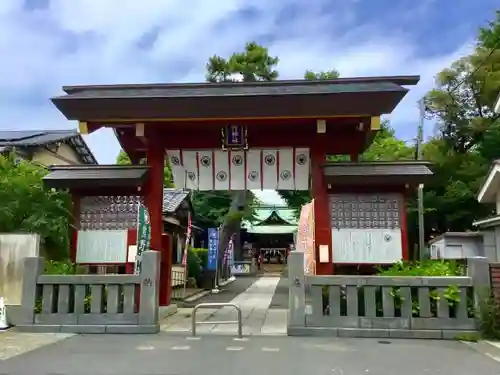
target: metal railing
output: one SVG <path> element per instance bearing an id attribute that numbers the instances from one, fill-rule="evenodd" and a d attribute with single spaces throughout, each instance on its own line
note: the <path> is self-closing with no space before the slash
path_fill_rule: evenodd
<path id="1" fill-rule="evenodd" d="M 197 305 L 193 308 L 192 315 L 192 337 L 196 336 L 196 324 L 238 324 L 238 337 L 241 338 L 243 337 L 242 326 L 242 313 L 241 308 L 237 305 L 233 303 L 202 303 Z M 196 322 L 196 313 L 198 309 L 203 308 L 214 308 L 217 307 L 232 307 L 236 309 L 237 313 L 237 321 L 210 321 Z"/>

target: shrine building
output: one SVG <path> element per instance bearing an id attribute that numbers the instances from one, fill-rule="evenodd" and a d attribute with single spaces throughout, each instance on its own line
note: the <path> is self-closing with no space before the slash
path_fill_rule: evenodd
<path id="1" fill-rule="evenodd" d="M 286 206 L 272 205 L 266 205 L 262 204 L 254 207 L 254 219 L 252 222 L 246 221 L 242 221 L 241 242 L 250 244 L 254 248 L 262 255 L 264 262 L 274 265 L 277 271 L 281 271 L 285 263 L 289 251 L 294 242 L 294 237 L 297 231 L 297 223 L 296 212 Z M 244 259 L 251 260 L 250 253 L 242 254 Z"/>
<path id="2" fill-rule="evenodd" d="M 425 162 L 362 162 L 357 159 L 371 143 L 380 128 L 382 115 L 391 113 L 413 85 L 419 81 L 419 76 L 344 78 L 320 81 L 295 80 L 270 82 L 114 85 L 64 87 L 65 95 L 52 98 L 54 104 L 67 119 L 79 121 L 80 133 L 87 134 L 104 127 L 113 129 L 122 147 L 136 166 L 96 167 L 95 171 L 109 168 L 107 178 L 93 176 L 92 167 L 77 177 L 92 182 L 79 184 L 93 189 L 92 195 L 115 195 L 117 183 L 121 186 L 121 193 L 144 201 L 149 211 L 151 226 L 151 249 L 162 253 L 160 299 L 162 305 L 170 303 L 171 244 L 163 234 L 162 209 L 164 165 L 167 159 L 172 167 L 175 188 L 204 191 L 267 189 L 309 191 L 314 199 L 314 242 L 317 274 L 334 274 L 340 266 L 389 263 L 409 258 L 405 200 L 412 188 L 432 174 Z M 326 155 L 348 155 L 351 161 L 346 163 L 326 163 Z M 106 235 L 105 229 L 96 230 L 96 239 Z M 75 231 L 80 229 L 79 215 L 75 214 Z M 74 196 L 76 212 L 82 194 Z M 147 161 L 139 167 L 141 160 Z"/>

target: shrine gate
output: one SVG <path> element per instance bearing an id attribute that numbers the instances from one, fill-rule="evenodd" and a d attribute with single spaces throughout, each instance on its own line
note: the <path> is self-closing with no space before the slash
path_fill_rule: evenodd
<path id="1" fill-rule="evenodd" d="M 403 86 L 416 85 L 419 76 L 396 76 L 392 77 L 347 78 L 319 81 L 296 80 L 275 82 L 80 86 L 63 87 L 66 94 L 51 100 L 68 120 L 78 120 L 81 134 L 91 133 L 102 127 L 112 128 L 123 148 L 135 165 L 146 157 L 149 169 L 145 186 L 141 191 L 150 213 L 151 229 L 151 249 L 160 251 L 165 263 L 161 272 L 169 272 L 170 249 L 162 242 L 162 211 L 163 175 L 165 158 L 170 162 L 176 187 L 205 191 L 216 190 L 275 189 L 284 190 L 310 190 L 314 199 L 314 239 L 318 274 L 333 274 L 336 266 L 367 263 L 388 263 L 408 257 L 408 245 L 404 199 L 410 188 L 431 174 L 424 162 L 372 163 L 358 162 L 358 157 L 370 144 L 380 128 L 380 115 L 391 113 L 409 90 Z M 326 155 L 349 155 L 351 163 L 326 163 Z M 170 285 L 161 285 L 160 304 L 169 304 Z"/>

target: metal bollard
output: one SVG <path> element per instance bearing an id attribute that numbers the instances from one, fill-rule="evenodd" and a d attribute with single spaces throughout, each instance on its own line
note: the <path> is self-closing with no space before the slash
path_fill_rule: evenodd
<path id="1" fill-rule="evenodd" d="M 238 323 L 238 337 L 241 338 L 243 337 L 242 326 L 242 313 L 241 308 L 237 305 L 233 303 L 202 303 L 197 305 L 193 308 L 192 315 L 192 336 L 195 337 L 196 335 L 196 324 L 233 324 Z M 196 313 L 198 309 L 202 308 L 206 308 L 227 307 L 225 306 L 234 307 L 237 311 L 237 321 L 222 321 L 200 322 L 196 322 Z"/>

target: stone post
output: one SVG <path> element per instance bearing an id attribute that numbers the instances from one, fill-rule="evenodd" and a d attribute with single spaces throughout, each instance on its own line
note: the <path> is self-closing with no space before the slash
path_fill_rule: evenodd
<path id="1" fill-rule="evenodd" d="M 44 268 L 44 258 L 40 257 L 27 257 L 24 261 L 24 269 L 21 302 L 21 308 L 19 317 L 16 317 L 16 325 L 30 325 L 34 324 L 34 320 L 37 288 L 37 283 L 39 276 L 43 274 Z"/>
<path id="2" fill-rule="evenodd" d="M 159 298 L 160 262 L 160 252 L 156 251 L 145 251 L 142 255 L 140 282 L 141 280 L 140 289 L 139 320 L 139 325 L 146 325 L 150 326 L 159 324 Z"/>
<path id="3" fill-rule="evenodd" d="M 305 286 L 304 263 L 304 252 L 293 251 L 289 253 L 288 262 L 288 270 L 289 292 L 289 318 L 288 323 L 289 327 L 305 327 L 305 312 L 306 308 L 305 299 Z"/>
<path id="4" fill-rule="evenodd" d="M 467 259 L 467 276 L 471 277 L 472 279 L 474 290 L 474 296 L 475 304 L 476 308 L 480 308 L 481 304 L 487 301 L 491 296 L 491 291 L 490 268 L 489 262 L 487 258 L 483 257 L 474 257 Z"/>

